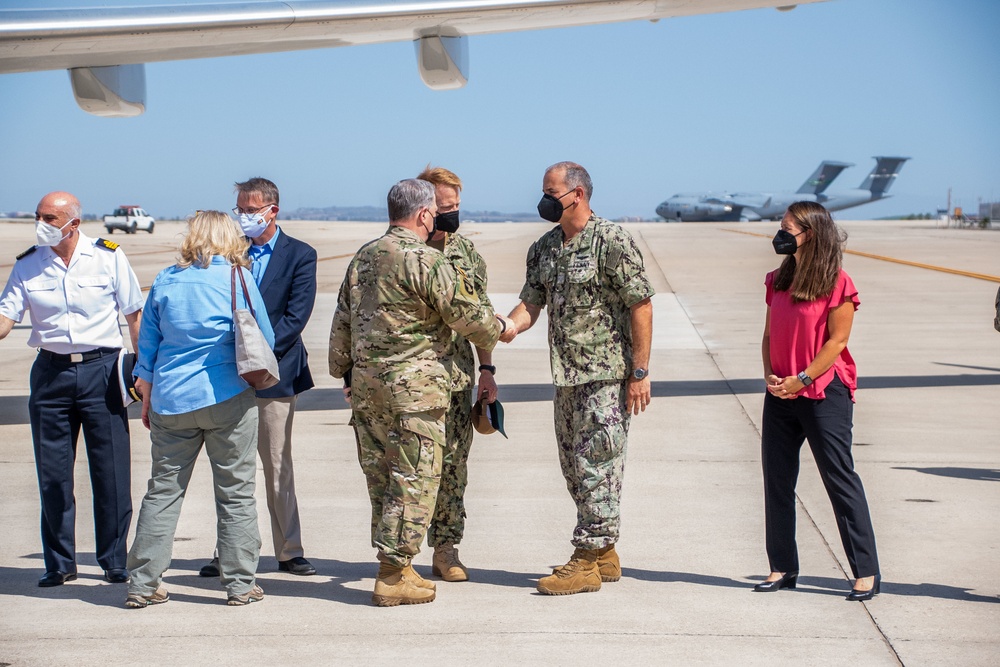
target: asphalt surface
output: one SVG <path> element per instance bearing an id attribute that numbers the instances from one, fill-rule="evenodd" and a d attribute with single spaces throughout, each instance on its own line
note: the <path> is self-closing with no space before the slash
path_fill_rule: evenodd
<path id="1" fill-rule="evenodd" d="M 477 435 L 471 456 L 466 537 L 458 548 L 472 578 L 468 583 L 438 583 L 437 601 L 423 605 L 380 609 L 369 604 L 377 566 L 369 539 L 369 504 L 339 383 L 326 373 L 326 345 L 338 286 L 352 252 L 384 230 L 381 224 L 292 222 L 281 225 L 319 250 L 319 299 L 305 337 L 318 387 L 300 397 L 294 432 L 296 477 L 306 555 L 319 571 L 310 578 L 276 572 L 262 487 L 257 491 L 263 547 L 258 580 L 267 595 L 260 604 L 230 609 L 218 582 L 196 575 L 215 547 L 215 516 L 209 467 L 203 453 L 184 503 L 165 584 L 171 602 L 143 610 L 124 609 L 125 586 L 104 583 L 96 563 L 86 451 L 81 442 L 76 468 L 78 580 L 57 588 L 37 588 L 43 569 L 38 526 L 39 504 L 27 414 L 28 372 L 36 352 L 26 346 L 28 327 L 19 325 L 0 346 L 0 506 L 4 536 L 0 543 L 0 665 L 179 664 L 492 664 L 873 665 L 996 665 L 1000 651 L 1000 336 L 992 327 L 994 297 L 1000 280 L 1000 232 L 944 228 L 935 222 L 842 222 L 850 235 L 845 263 L 861 294 L 850 345 L 861 375 L 855 414 L 855 459 L 871 505 L 883 574 L 882 594 L 866 604 L 844 601 L 852 582 L 826 495 L 806 447 L 799 483 L 798 534 L 802 569 L 797 590 L 764 595 L 750 589 L 766 575 L 759 434 L 763 387 L 759 352 L 764 313 L 763 276 L 778 263 L 769 242 L 777 223 L 631 224 L 655 287 L 652 406 L 632 421 L 623 501 L 622 580 L 593 593 L 549 598 L 534 592 L 537 579 L 568 559 L 575 512 L 559 470 L 552 425 L 551 386 L 543 322 L 494 354 L 509 438 Z M 491 296 L 500 311 L 513 307 L 523 279 L 525 251 L 547 224 L 467 224 L 463 228 L 489 263 Z M 145 287 L 174 259 L 182 224 L 158 223 L 154 234 L 116 235 Z M 135 411 L 132 422 L 133 497 L 136 515 L 149 475 L 149 439 Z M 6 259 L 0 261 L 0 281 L 5 282 L 16 254 L 33 243 L 32 224 L 0 224 Z M 417 569 L 430 578 L 430 552 L 416 558 Z M 85 223 L 86 234 L 103 235 L 99 223 Z"/>

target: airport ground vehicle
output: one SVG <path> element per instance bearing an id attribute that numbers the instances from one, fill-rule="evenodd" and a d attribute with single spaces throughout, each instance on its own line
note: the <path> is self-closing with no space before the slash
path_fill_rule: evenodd
<path id="1" fill-rule="evenodd" d="M 114 214 L 104 216 L 103 221 L 109 235 L 116 230 L 126 231 L 126 233 L 133 234 L 140 230 L 152 233 L 154 228 L 155 221 L 153 217 L 149 215 L 139 206 L 122 205 L 115 209 Z"/>

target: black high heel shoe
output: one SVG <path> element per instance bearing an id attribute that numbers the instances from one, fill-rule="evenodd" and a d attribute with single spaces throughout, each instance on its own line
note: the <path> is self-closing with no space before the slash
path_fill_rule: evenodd
<path id="1" fill-rule="evenodd" d="M 763 582 L 754 586 L 754 592 L 774 592 L 785 588 L 792 589 L 796 588 L 798 572 L 786 572 L 780 579 L 770 582 Z"/>
<path id="2" fill-rule="evenodd" d="M 880 574 L 874 575 L 874 580 L 872 588 L 866 591 L 861 591 L 856 589 L 852 589 L 851 593 L 845 598 L 849 601 L 868 601 L 880 593 L 880 586 L 881 578 Z"/>

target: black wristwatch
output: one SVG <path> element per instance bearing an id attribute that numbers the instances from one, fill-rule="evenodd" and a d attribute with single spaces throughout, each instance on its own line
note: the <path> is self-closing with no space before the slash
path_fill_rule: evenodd
<path id="1" fill-rule="evenodd" d="M 492 375 L 496 376 L 496 365 L 490 365 L 484 364 L 479 366 L 478 370 L 481 372 L 484 371 L 489 371 Z"/>
<path id="2" fill-rule="evenodd" d="M 646 378 L 649 374 L 648 369 L 641 368 L 637 368 L 632 371 L 632 375 L 634 379 L 638 380 L 642 380 Z"/>
<path id="3" fill-rule="evenodd" d="M 813 383 L 813 379 L 808 376 L 804 371 L 798 373 L 797 377 L 804 386 L 807 387 Z"/>

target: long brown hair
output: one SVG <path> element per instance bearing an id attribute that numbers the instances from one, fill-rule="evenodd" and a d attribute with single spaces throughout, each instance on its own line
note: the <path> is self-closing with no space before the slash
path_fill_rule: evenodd
<path id="1" fill-rule="evenodd" d="M 774 289 L 778 291 L 790 291 L 793 302 L 811 301 L 830 294 L 836 285 L 842 265 L 843 245 L 848 235 L 837 226 L 823 205 L 809 201 L 800 201 L 789 205 L 787 212 L 807 235 L 807 239 L 799 248 L 799 260 L 790 254 L 781 264 L 774 282 Z"/>

